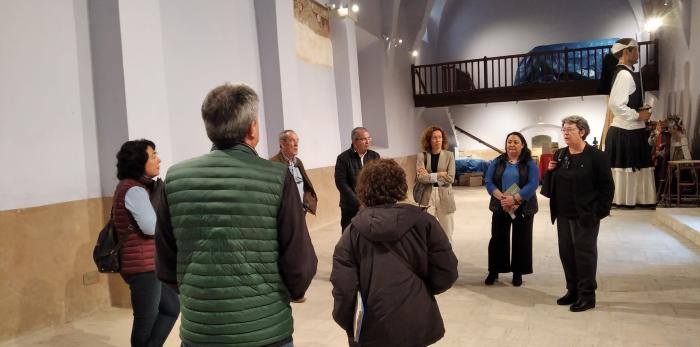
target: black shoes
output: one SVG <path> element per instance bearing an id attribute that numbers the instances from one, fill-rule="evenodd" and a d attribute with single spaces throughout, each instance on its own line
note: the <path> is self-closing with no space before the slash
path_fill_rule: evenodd
<path id="1" fill-rule="evenodd" d="M 495 281 L 498 277 L 498 273 L 489 272 L 489 273 L 487 277 L 484 282 L 487 285 L 493 285 Z"/>
<path id="2" fill-rule="evenodd" d="M 498 277 L 498 273 L 493 272 L 489 272 L 488 276 L 487 277 L 484 282 L 487 285 L 493 285 Z M 512 284 L 517 287 L 521 286 L 522 284 L 522 275 L 517 273 L 513 273 Z"/>
<path id="3" fill-rule="evenodd" d="M 517 287 L 521 286 L 522 284 L 522 275 L 518 273 L 513 273 L 512 284 Z"/>
<path id="4" fill-rule="evenodd" d="M 557 300 L 557 304 L 560 305 L 570 305 L 574 304 L 578 301 L 578 297 L 577 293 L 571 291 L 567 291 L 567 293 L 563 296 Z"/>
<path id="5" fill-rule="evenodd" d="M 580 299 L 570 306 L 570 311 L 575 312 L 580 312 L 585 311 L 591 309 L 595 307 L 595 299 L 589 299 L 591 298 L 587 299 Z"/>
<path id="6" fill-rule="evenodd" d="M 567 291 L 567 293 L 556 301 L 558 305 L 570 305 L 570 311 L 575 312 L 580 312 L 585 311 L 591 309 L 595 307 L 595 297 L 583 298 L 578 297 L 577 293 L 571 291 Z"/>

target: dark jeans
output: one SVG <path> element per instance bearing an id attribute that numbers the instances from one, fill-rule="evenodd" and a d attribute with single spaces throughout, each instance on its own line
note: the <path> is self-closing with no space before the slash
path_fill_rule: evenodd
<path id="1" fill-rule="evenodd" d="M 565 217 L 557 216 L 557 224 L 559 253 L 565 274 L 567 290 L 578 293 L 579 298 L 584 298 L 595 299 L 595 291 L 597 288 L 596 276 L 597 264 L 597 238 L 599 230 L 600 220 L 591 226 L 583 226 L 578 219 L 572 219 Z"/>
<path id="2" fill-rule="evenodd" d="M 499 273 L 511 272 L 521 274 L 530 274 L 533 272 L 532 267 L 532 246 L 533 224 L 534 216 L 526 216 L 518 215 L 513 220 L 508 213 L 493 213 L 492 220 L 491 237 L 488 248 L 488 272 Z M 512 224 L 512 259 L 511 256 L 511 241 L 510 239 L 511 229 Z"/>
<path id="3" fill-rule="evenodd" d="M 341 206 L 341 233 L 345 231 L 346 227 L 351 224 L 351 221 L 354 216 L 358 213 L 358 209 L 354 208 L 342 208 Z"/>
<path id="4" fill-rule="evenodd" d="M 178 317 L 180 308 L 179 297 L 175 291 L 158 280 L 154 271 L 134 274 L 123 274 L 122 276 L 130 288 L 133 313 L 134 318 L 132 327 L 131 342 L 131 347 L 145 347 L 162 346 L 170 333 Z"/>

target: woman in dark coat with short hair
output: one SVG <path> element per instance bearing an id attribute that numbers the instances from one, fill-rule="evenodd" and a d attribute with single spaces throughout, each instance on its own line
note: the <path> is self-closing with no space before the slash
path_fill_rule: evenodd
<path id="1" fill-rule="evenodd" d="M 405 172 L 394 160 L 379 160 L 366 165 L 361 172 L 356 190 L 360 200 L 366 207 L 356 215 L 335 247 L 331 277 L 334 301 L 333 318 L 347 332 L 350 346 L 425 346 L 436 342 L 444 336 L 444 325 L 434 296 L 449 289 L 457 279 L 457 261 L 450 244 L 438 221 L 421 207 L 405 203 L 398 203 L 406 198 L 407 185 Z M 358 290 L 364 303 L 365 310 L 358 343 L 354 342 L 353 322 Z"/>
<path id="2" fill-rule="evenodd" d="M 566 279 L 567 293 L 556 301 L 560 305 L 570 305 L 570 310 L 574 312 L 584 311 L 595 307 L 595 300 L 597 261 L 597 238 L 601 219 L 609 215 L 615 189 L 609 162 L 607 156 L 602 152 L 584 141 L 590 130 L 586 120 L 578 116 L 571 116 L 562 119 L 562 133 L 567 146 L 557 151 L 545 174 L 541 194 L 550 198 L 550 207 L 552 223 L 557 222 L 559 252 Z"/>

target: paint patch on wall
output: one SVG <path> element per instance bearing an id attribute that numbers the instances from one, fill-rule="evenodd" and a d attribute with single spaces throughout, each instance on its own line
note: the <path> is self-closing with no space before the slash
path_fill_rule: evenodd
<path id="1" fill-rule="evenodd" d="M 294 0 L 295 31 L 296 33 L 296 53 L 299 58 L 309 63 L 329 67 L 333 67 L 332 46 L 330 36 L 330 13 L 329 9 L 313 0 Z"/>

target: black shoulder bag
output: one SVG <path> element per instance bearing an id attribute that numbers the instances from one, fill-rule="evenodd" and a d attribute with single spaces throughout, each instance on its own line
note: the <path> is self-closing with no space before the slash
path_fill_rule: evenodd
<path id="1" fill-rule="evenodd" d="M 120 269 L 119 253 L 121 246 L 121 240 L 119 240 L 116 229 L 114 225 L 114 219 L 112 212 L 109 220 L 100 232 L 95 246 L 93 252 L 93 258 L 99 272 L 106 273 L 118 273 Z"/>

